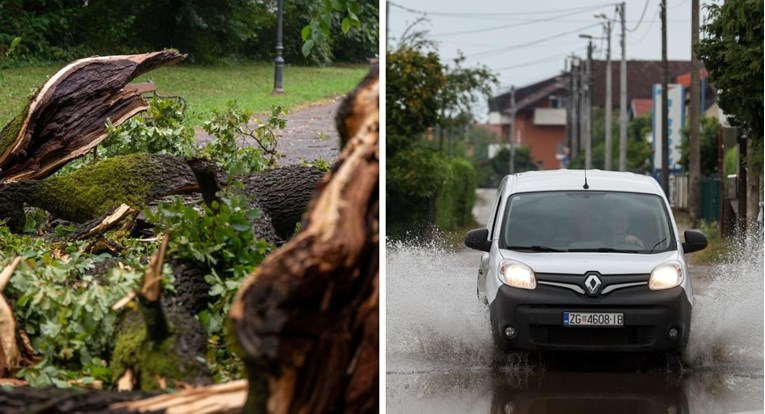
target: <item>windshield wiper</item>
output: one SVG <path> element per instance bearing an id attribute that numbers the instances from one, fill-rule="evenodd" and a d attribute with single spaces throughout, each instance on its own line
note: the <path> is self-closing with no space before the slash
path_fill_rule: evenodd
<path id="1" fill-rule="evenodd" d="M 505 248 L 512 250 L 525 250 L 537 252 L 562 252 L 566 251 L 546 246 L 537 245 L 525 246 L 513 245 L 515 246 L 508 246 Z"/>
<path id="2" fill-rule="evenodd" d="M 654 245 L 652 249 L 650 250 L 648 254 L 651 254 L 654 250 L 655 249 L 667 239 L 667 237 L 665 237 Z"/>
<path id="3" fill-rule="evenodd" d="M 597 252 L 618 253 L 638 253 L 640 250 L 626 249 L 618 249 L 606 247 L 599 247 L 597 248 L 574 248 L 567 250 L 570 252 Z"/>

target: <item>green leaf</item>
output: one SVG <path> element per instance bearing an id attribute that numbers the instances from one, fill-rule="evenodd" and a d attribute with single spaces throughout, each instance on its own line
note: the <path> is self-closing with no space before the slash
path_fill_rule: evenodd
<path id="1" fill-rule="evenodd" d="M 304 26 L 301 32 L 301 36 L 303 41 L 307 41 L 311 34 L 311 29 L 310 25 L 305 25 L 307 26 Z"/>
<path id="2" fill-rule="evenodd" d="M 332 8 L 333 10 L 338 11 L 342 11 L 344 8 L 343 1 L 339 0 L 331 0 Z"/>
<path id="3" fill-rule="evenodd" d="M 349 2 L 348 5 L 348 10 L 349 12 L 357 15 L 360 14 L 361 11 L 361 7 L 359 3 L 355 2 Z"/>
<path id="4" fill-rule="evenodd" d="M 343 33 L 347 33 L 350 29 L 351 25 L 351 20 L 347 17 L 345 17 L 342 21 L 341 26 Z"/>
<path id="5" fill-rule="evenodd" d="M 302 52 L 305 57 L 309 56 L 312 49 L 314 45 L 314 40 L 312 39 L 308 39 L 310 40 L 305 41 L 302 47 Z"/>
<path id="6" fill-rule="evenodd" d="M 21 40 L 21 37 L 17 37 L 12 40 L 10 45 L 7 51 L 6 52 L 6 56 L 10 56 L 14 51 L 19 44 Z"/>

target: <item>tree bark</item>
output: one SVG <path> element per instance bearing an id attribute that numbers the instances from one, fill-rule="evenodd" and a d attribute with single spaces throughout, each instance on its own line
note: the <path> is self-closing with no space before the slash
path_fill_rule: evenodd
<path id="1" fill-rule="evenodd" d="M 126 87 L 127 83 L 136 77 L 162 65 L 181 61 L 186 57 L 173 49 L 140 55 L 111 56 L 82 59 L 74 62 L 59 71 L 44 84 L 21 113 L 0 131 L 0 180 L 8 183 L 24 179 L 39 179 L 49 176 L 71 160 L 85 154 L 106 137 L 105 125 L 108 119 L 116 126 L 138 113 L 147 109 L 148 105 L 141 96 L 146 87 Z"/>
<path id="2" fill-rule="evenodd" d="M 378 85 L 376 74 L 367 78 L 349 99 L 362 110 L 351 113 L 360 118 L 346 124 L 356 126 L 332 172 L 323 179 L 306 215 L 306 222 L 292 240 L 269 257 L 242 286 L 229 314 L 248 371 L 249 387 L 246 413 L 345 412 L 372 412 L 378 409 L 378 355 L 379 199 Z"/>
<path id="3" fill-rule="evenodd" d="M 255 195 L 256 203 L 270 218 L 277 235 L 284 240 L 288 240 L 295 232 L 296 226 L 300 221 L 316 188 L 324 173 L 315 167 L 296 165 L 286 167 L 264 170 L 248 177 L 244 181 L 246 192 Z"/>

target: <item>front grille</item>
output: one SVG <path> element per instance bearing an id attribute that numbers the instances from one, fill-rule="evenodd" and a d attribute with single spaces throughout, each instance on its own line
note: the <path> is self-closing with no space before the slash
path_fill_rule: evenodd
<path id="1" fill-rule="evenodd" d="M 613 345 L 648 345 L 654 342 L 657 328 L 649 326 L 630 326 L 619 328 L 577 328 L 548 325 L 530 325 L 531 342 L 540 345 L 571 345 L 578 346 Z"/>

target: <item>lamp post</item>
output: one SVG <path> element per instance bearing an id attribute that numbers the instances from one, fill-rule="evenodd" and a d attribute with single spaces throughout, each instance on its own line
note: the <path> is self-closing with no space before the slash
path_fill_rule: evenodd
<path id="1" fill-rule="evenodd" d="M 282 26 L 283 4 L 283 0 L 278 0 L 277 5 L 277 38 L 275 64 L 274 88 L 272 94 L 284 94 L 283 85 L 283 70 L 284 60 L 282 56 L 283 47 L 282 40 Z"/>

